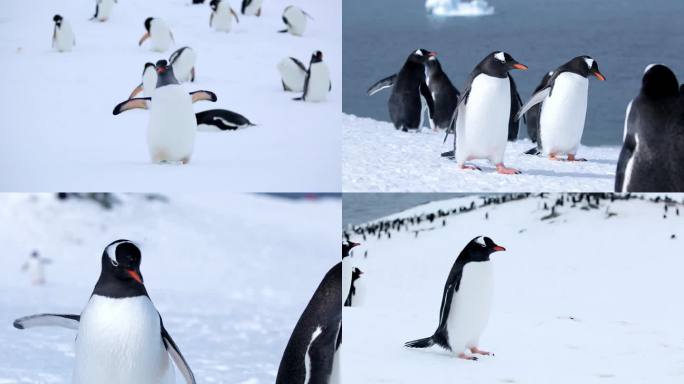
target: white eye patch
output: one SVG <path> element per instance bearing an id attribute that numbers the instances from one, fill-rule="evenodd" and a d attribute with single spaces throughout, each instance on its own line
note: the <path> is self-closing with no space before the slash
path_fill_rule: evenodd
<path id="1" fill-rule="evenodd" d="M 478 237 L 474 240 L 475 242 L 476 243 L 484 247 L 487 245 L 484 242 L 484 240 L 482 236 L 480 236 Z"/>
<path id="2" fill-rule="evenodd" d="M 506 62 L 504 52 L 499 52 L 494 55 L 494 56 L 496 59 L 504 63 Z"/>
<path id="3" fill-rule="evenodd" d="M 594 61 L 592 58 L 586 58 L 584 59 L 589 69 L 591 69 L 593 65 Z"/>
<path id="4" fill-rule="evenodd" d="M 128 241 L 123 240 L 125 241 L 119 241 L 112 244 L 108 246 L 105 250 L 106 255 L 109 257 L 111 263 L 115 268 L 119 265 L 118 261 L 116 259 L 116 249 L 120 244 L 127 243 L 131 243 Z"/>
<path id="5" fill-rule="evenodd" d="M 657 63 L 652 63 L 654 64 L 649 64 L 646 68 L 645 67 L 644 74 L 646 73 L 652 68 L 657 65 L 661 65 Z"/>
<path id="6" fill-rule="evenodd" d="M 419 56 L 423 56 L 423 54 L 421 50 L 419 49 L 414 52 L 414 53 Z"/>

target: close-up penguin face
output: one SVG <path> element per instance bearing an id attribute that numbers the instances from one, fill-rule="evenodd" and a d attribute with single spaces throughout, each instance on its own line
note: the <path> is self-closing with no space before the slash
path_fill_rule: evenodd
<path id="1" fill-rule="evenodd" d="M 54 15 L 53 20 L 57 26 L 61 26 L 63 18 L 59 15 L 57 14 L 58 15 Z"/>
<path id="2" fill-rule="evenodd" d="M 478 236 L 472 240 L 466 247 L 466 253 L 465 251 L 466 260 L 463 261 L 485 261 L 489 260 L 489 256 L 493 253 L 501 251 L 506 251 L 505 247 L 500 246 L 493 242 L 491 238 L 484 236 Z"/>
<path id="3" fill-rule="evenodd" d="M 428 60 L 437 56 L 437 53 L 422 48 L 415 51 L 409 56 L 409 60 L 413 62 L 420 63 L 422 64 L 428 61 Z"/>
<path id="4" fill-rule="evenodd" d="M 528 67 L 520 63 L 509 54 L 501 51 L 491 53 L 482 63 L 483 67 L 483 72 L 495 76 L 502 77 L 506 77 L 508 72 L 513 69 L 522 70 L 527 70 Z"/>
<path id="5" fill-rule="evenodd" d="M 606 80 L 605 76 L 599 71 L 598 65 L 596 60 L 591 57 L 587 55 L 583 55 L 573 59 L 573 63 L 576 68 L 578 73 L 587 78 L 590 75 L 594 75 L 598 79 L 602 81 Z"/>
<path id="6" fill-rule="evenodd" d="M 116 278 L 123 281 L 134 281 L 143 285 L 143 279 L 140 271 L 141 257 L 140 249 L 130 241 L 122 239 L 114 242 L 107 246 L 105 249 L 102 261 L 104 269 L 111 271 Z"/>

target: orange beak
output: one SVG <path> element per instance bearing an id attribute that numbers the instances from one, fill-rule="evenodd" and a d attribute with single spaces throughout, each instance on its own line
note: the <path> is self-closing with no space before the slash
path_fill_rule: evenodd
<path id="1" fill-rule="evenodd" d="M 427 55 L 430 57 L 434 57 L 437 56 L 437 52 L 431 52 Z"/>
<path id="2" fill-rule="evenodd" d="M 497 246 L 494 246 L 493 250 L 496 251 L 506 251 L 506 248 L 496 245 Z"/>
<path id="3" fill-rule="evenodd" d="M 595 78 L 596 76 L 599 80 L 604 81 L 606 80 L 605 76 L 601 74 L 601 73 L 597 71 L 598 72 L 594 72 Z"/>
<path id="4" fill-rule="evenodd" d="M 132 270 L 127 270 L 127 272 L 131 278 L 132 278 L 136 281 L 141 284 L 143 284 L 142 278 L 141 277 L 136 271 Z"/>
<path id="5" fill-rule="evenodd" d="M 528 70 L 528 67 L 520 63 L 517 63 L 513 65 L 513 68 L 520 70 Z"/>

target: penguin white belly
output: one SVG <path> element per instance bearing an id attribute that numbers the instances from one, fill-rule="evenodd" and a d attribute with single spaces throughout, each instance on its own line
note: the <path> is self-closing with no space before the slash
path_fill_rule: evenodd
<path id="1" fill-rule="evenodd" d="M 151 44 L 150 48 L 155 51 L 162 52 L 167 51 L 170 47 L 172 42 L 171 33 L 169 28 L 166 23 L 161 20 L 156 19 L 151 23 L 150 32 L 150 36 Z"/>
<path id="2" fill-rule="evenodd" d="M 467 263 L 464 267 L 459 289 L 453 296 L 447 323 L 447 330 L 449 343 L 454 353 L 461 353 L 467 348 L 478 346 L 480 336 L 486 327 L 490 313 L 493 288 L 493 273 L 490 261 Z"/>
<path id="3" fill-rule="evenodd" d="M 73 47 L 74 43 L 74 36 L 73 31 L 70 25 L 67 21 L 63 20 L 61 27 L 57 30 L 56 37 L 56 41 L 55 46 L 58 51 L 62 52 L 71 51 Z"/>
<path id="4" fill-rule="evenodd" d="M 494 164 L 502 163 L 507 142 L 508 126 L 510 111 L 510 83 L 508 78 L 497 78 L 482 74 L 473 80 L 469 97 L 466 105 L 459 110 L 457 129 L 457 160 L 460 165 L 470 159 L 488 159 Z"/>
<path id="5" fill-rule="evenodd" d="M 195 65 L 196 61 L 196 55 L 194 51 L 190 48 L 186 48 L 176 60 L 172 65 L 174 72 L 176 77 L 179 82 L 187 82 L 192 80 L 192 75 L 191 71 Z"/>
<path id="6" fill-rule="evenodd" d="M 309 80 L 305 100 L 308 101 L 318 102 L 326 100 L 330 89 L 330 75 L 327 66 L 321 62 L 310 64 L 310 69 Z"/>
<path id="7" fill-rule="evenodd" d="M 137 384 L 170 384 L 175 382 L 174 371 L 161 337 L 160 318 L 151 301 L 145 296 L 117 299 L 93 295 L 81 316 L 76 344 L 76 361 L 73 380 L 74 384 L 118 384 L 122 383 Z"/>
<path id="8" fill-rule="evenodd" d="M 299 9 L 294 7 L 290 7 L 284 12 L 284 16 L 289 22 L 288 32 L 294 35 L 301 36 L 304 32 L 306 28 L 307 22 L 305 14 Z"/>
<path id="9" fill-rule="evenodd" d="M 150 107 L 150 117 L 148 129 L 148 147 L 153 161 L 165 161 L 176 162 L 189 160 L 193 152 L 195 136 L 197 129 L 196 117 L 192 107 L 191 97 L 180 85 L 174 84 L 160 87 L 155 90 Z"/>
<path id="10" fill-rule="evenodd" d="M 229 6 L 224 2 L 219 3 L 217 11 L 214 14 L 213 23 L 214 29 L 218 31 L 229 32 L 232 27 L 232 14 L 230 13 Z"/>
<path id="11" fill-rule="evenodd" d="M 98 4 L 98 10 L 97 19 L 100 21 L 105 21 L 110 17 L 114 4 L 114 0 L 100 0 Z"/>
<path id="12" fill-rule="evenodd" d="M 252 0 L 252 1 L 244 10 L 244 14 L 252 16 L 257 14 L 262 5 L 263 1 L 264 0 Z"/>
<path id="13" fill-rule="evenodd" d="M 278 67 L 281 77 L 282 81 L 289 90 L 295 92 L 302 92 L 304 87 L 304 83 L 306 79 L 306 72 L 289 58 L 285 58 L 279 62 Z"/>
<path id="14" fill-rule="evenodd" d="M 540 134 L 543 152 L 547 156 L 551 154 L 575 154 L 579 146 L 584 127 L 587 107 L 588 91 L 588 79 L 570 72 L 565 72 L 556 77 L 551 96 L 546 98 L 542 105 L 540 120 Z"/>

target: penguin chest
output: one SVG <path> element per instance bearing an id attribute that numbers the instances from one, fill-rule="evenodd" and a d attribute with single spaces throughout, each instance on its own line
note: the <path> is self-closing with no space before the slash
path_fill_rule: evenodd
<path id="1" fill-rule="evenodd" d="M 307 101 L 317 102 L 326 100 L 330 89 L 330 78 L 327 66 L 323 62 L 310 64 L 310 71 L 305 99 Z"/>
<path id="2" fill-rule="evenodd" d="M 76 362 L 74 374 L 74 383 L 79 384 L 97 383 L 102 384 L 128 383 L 133 384 L 162 384 L 173 383 L 174 372 L 161 337 L 161 328 L 159 315 L 149 298 L 144 296 L 116 299 L 93 295 L 81 316 L 76 344 Z"/>
<path id="3" fill-rule="evenodd" d="M 224 6 L 224 2 L 220 2 L 218 7 L 214 14 L 212 23 L 215 30 L 220 31 L 229 32 L 232 27 L 232 17 L 228 5 Z"/>
<path id="4" fill-rule="evenodd" d="M 163 21 L 159 20 L 153 20 L 150 27 L 150 31 L 151 49 L 159 52 L 163 52 L 169 49 L 171 45 L 172 41 L 170 29 L 168 27 Z"/>
<path id="5" fill-rule="evenodd" d="M 486 326 L 489 319 L 493 289 L 493 272 L 489 261 L 483 262 L 471 262 L 465 265 L 463 271 L 459 289 L 453 296 L 447 322 L 447 329 L 449 344 L 455 353 L 459 353 L 470 347 L 478 346 L 479 339 Z"/>
<path id="6" fill-rule="evenodd" d="M 55 38 L 56 49 L 61 52 L 70 51 L 72 50 L 74 43 L 74 35 L 71 26 L 67 22 L 63 21 L 62 26 L 57 30 Z"/>
<path id="7" fill-rule="evenodd" d="M 174 162 L 188 160 L 193 152 L 195 136 L 197 128 L 196 117 L 193 110 L 191 96 L 183 90 L 180 85 L 174 84 L 157 88 L 153 95 L 150 110 L 150 117 L 148 129 L 148 147 L 153 161 L 169 161 Z"/>
<path id="8" fill-rule="evenodd" d="M 588 79 L 574 73 L 564 72 L 556 78 L 550 97 L 547 97 L 543 103 L 540 118 L 540 134 L 543 152 L 547 155 L 552 154 L 563 154 L 570 153 L 574 154 L 579 146 L 584 127 L 587 107 L 588 93 Z"/>
<path id="9" fill-rule="evenodd" d="M 306 72 L 289 58 L 284 58 L 278 65 L 279 73 L 280 71 L 282 81 L 287 90 L 295 92 L 302 92 L 306 78 Z"/>

